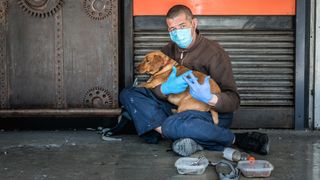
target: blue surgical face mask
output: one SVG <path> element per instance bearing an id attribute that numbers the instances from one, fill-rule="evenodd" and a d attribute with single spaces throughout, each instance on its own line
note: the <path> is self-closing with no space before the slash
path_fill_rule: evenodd
<path id="1" fill-rule="evenodd" d="M 185 29 L 179 29 L 172 31 L 169 33 L 170 35 L 171 40 L 176 43 L 179 47 L 184 49 L 188 47 L 191 44 L 192 40 L 191 28 L 187 28 Z"/>

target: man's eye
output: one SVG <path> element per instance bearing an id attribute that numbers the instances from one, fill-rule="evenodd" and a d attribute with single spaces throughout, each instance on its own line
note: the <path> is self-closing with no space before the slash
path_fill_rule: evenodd
<path id="1" fill-rule="evenodd" d="M 172 28 L 168 30 L 170 31 L 168 32 L 171 32 L 177 29 L 173 28 Z"/>

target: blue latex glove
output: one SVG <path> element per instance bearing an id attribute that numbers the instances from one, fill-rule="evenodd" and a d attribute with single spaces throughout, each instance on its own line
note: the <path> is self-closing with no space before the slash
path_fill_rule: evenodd
<path id="1" fill-rule="evenodd" d="M 206 76 L 206 77 L 203 84 L 199 84 L 196 77 L 192 74 L 190 74 L 190 77 L 184 77 L 185 81 L 187 82 L 190 87 L 190 93 L 193 98 L 203 102 L 207 104 L 211 100 L 213 96 L 211 93 L 209 79 L 210 81 L 210 77 L 208 76 Z"/>
<path id="2" fill-rule="evenodd" d="M 169 76 L 168 80 L 161 85 L 161 91 L 164 95 L 173 94 L 177 94 L 181 93 L 186 90 L 186 89 L 188 86 L 187 82 L 185 81 L 183 77 L 187 76 L 191 74 L 192 74 L 192 72 L 191 70 L 186 72 L 179 76 L 176 76 L 176 67 L 173 67 L 172 70 L 171 74 Z"/>

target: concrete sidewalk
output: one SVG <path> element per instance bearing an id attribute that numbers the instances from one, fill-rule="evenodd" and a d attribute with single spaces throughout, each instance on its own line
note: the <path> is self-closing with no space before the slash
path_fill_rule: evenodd
<path id="1" fill-rule="evenodd" d="M 203 175 L 179 175 L 174 165 L 175 162 L 179 157 L 169 150 L 171 141 L 162 141 L 156 145 L 145 144 L 141 139 L 134 135 L 120 135 L 121 141 L 103 141 L 100 136 L 96 131 L 2 131 L 0 134 L 0 180 L 30 179 L 34 180 L 47 179 L 56 179 L 60 180 L 67 179 L 87 180 L 104 179 L 131 179 L 135 180 L 150 179 L 218 179 L 213 167 L 208 167 Z M 264 130 L 259 131 L 269 134 L 271 141 L 271 151 L 270 155 L 264 156 L 253 154 L 257 159 L 267 160 L 273 164 L 275 168 L 269 179 L 295 179 L 299 180 L 320 179 L 320 131 Z M 217 161 L 221 159 L 221 152 L 204 151 L 194 154 L 195 158 L 203 153 L 210 161 Z M 241 179 L 254 179 L 252 178 L 244 178 L 242 175 Z"/>

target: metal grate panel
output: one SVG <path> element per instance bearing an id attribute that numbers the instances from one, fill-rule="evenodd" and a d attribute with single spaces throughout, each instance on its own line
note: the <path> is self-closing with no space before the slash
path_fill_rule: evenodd
<path id="1" fill-rule="evenodd" d="M 200 33 L 209 39 L 216 40 L 223 46 L 228 53 L 231 59 L 235 78 L 241 98 L 241 106 L 293 106 L 294 102 L 294 55 L 294 50 L 295 46 L 294 41 L 295 36 L 293 30 L 204 30 Z M 146 53 L 159 49 L 165 45 L 170 40 L 168 34 L 165 30 L 136 30 L 134 33 L 134 69 L 143 58 Z M 144 75 L 139 75 L 135 73 L 135 77 L 137 77 L 139 82 L 145 81 L 149 76 Z"/>

